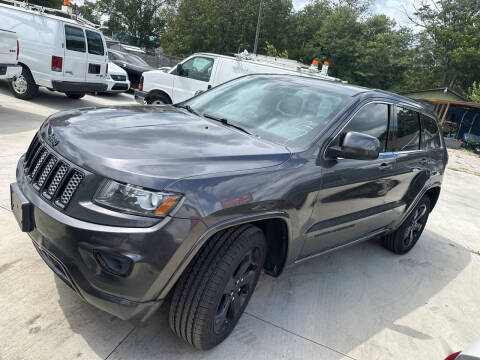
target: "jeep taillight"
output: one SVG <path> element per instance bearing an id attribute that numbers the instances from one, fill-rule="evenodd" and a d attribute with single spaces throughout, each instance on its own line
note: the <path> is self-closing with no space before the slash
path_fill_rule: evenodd
<path id="1" fill-rule="evenodd" d="M 143 88 L 144 77 L 142 75 L 138 86 L 138 90 L 140 90 L 140 92 Z"/>
<path id="2" fill-rule="evenodd" d="M 51 69 L 52 71 L 61 72 L 62 72 L 63 63 L 63 59 L 62 57 L 52 56 Z"/>
<path id="3" fill-rule="evenodd" d="M 108 62 L 106 65 L 106 70 L 105 75 L 108 75 Z"/>
<path id="4" fill-rule="evenodd" d="M 17 48 L 16 59 L 18 62 L 19 56 L 19 42 L 17 39 Z"/>

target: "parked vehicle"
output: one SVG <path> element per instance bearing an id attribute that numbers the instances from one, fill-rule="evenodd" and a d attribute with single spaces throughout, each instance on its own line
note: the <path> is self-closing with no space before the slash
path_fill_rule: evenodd
<path id="1" fill-rule="evenodd" d="M 4 79 L 11 80 L 20 75 L 22 68 L 17 64 L 19 52 L 19 44 L 16 33 L 11 31 L 8 31 L 0 29 L 0 79 Z"/>
<path id="2" fill-rule="evenodd" d="M 289 74 L 300 75 L 334 81 L 341 81 L 327 75 L 328 67 L 318 71 L 318 62 L 312 68 L 296 61 L 259 55 L 251 55 L 245 52 L 234 57 L 208 53 L 200 53 L 194 54 L 169 70 L 156 70 L 145 72 L 140 82 L 140 87 L 135 93 L 135 100 L 141 104 L 152 104 L 156 105 L 177 103 L 188 99 L 201 92 L 228 81 L 249 74 Z"/>
<path id="3" fill-rule="evenodd" d="M 86 92 L 105 91 L 107 87 L 105 80 L 107 59 L 105 41 L 101 32 L 79 20 L 75 20 L 50 14 L 50 10 L 56 12 L 61 10 L 49 9 L 16 1 L 14 6 L 0 3 L 0 17 L 2 21 L 2 28 L 16 32 L 21 46 L 18 62 L 22 67 L 21 75 L 17 76 L 11 83 L 10 89 L 15 97 L 26 100 L 32 98 L 37 94 L 39 86 L 65 93 L 68 97 L 77 99 L 83 97 Z"/>
<path id="4" fill-rule="evenodd" d="M 468 346 L 468 348 L 464 351 L 460 351 L 452 354 L 448 356 L 445 360 L 480 360 L 480 339 L 477 339 L 474 343 Z"/>
<path id="5" fill-rule="evenodd" d="M 128 74 L 121 68 L 112 62 L 109 62 L 108 67 L 108 73 L 106 78 L 107 84 L 107 92 L 111 93 L 122 92 L 127 92 L 130 88 L 130 82 L 128 79 Z"/>
<path id="6" fill-rule="evenodd" d="M 398 254 L 405 254 L 416 244 L 439 197 L 447 156 L 435 114 L 421 104 L 395 94 L 306 77 L 285 75 L 249 75 L 221 85 L 175 106 L 132 106 L 71 110 L 52 115 L 44 122 L 25 155 L 18 162 L 16 183 L 11 185 L 12 210 L 22 230 L 28 233 L 40 255 L 56 274 L 88 302 L 123 319 L 145 322 L 170 295 L 170 326 L 176 334 L 199 349 L 209 349 L 224 340 L 232 330 L 246 307 L 263 269 L 268 275 L 279 276 L 285 267 L 327 252 L 381 236 L 386 248 Z"/>
<path id="7" fill-rule="evenodd" d="M 146 63 L 143 59 L 136 55 L 129 53 L 109 49 L 108 52 L 109 60 L 117 65 L 127 72 L 129 79 L 132 88 L 138 88 L 141 76 L 146 71 L 152 70 L 152 67 Z"/>

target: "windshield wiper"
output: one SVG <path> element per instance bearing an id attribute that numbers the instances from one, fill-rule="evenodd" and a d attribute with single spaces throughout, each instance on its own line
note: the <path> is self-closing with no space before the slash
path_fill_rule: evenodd
<path id="1" fill-rule="evenodd" d="M 211 114 L 207 113 L 203 113 L 203 116 L 212 120 L 217 121 L 227 126 L 229 126 L 237 129 L 241 131 L 250 135 L 252 135 L 252 133 L 241 127 L 228 121 L 229 120 L 225 118 L 221 118 Z"/>
<path id="2" fill-rule="evenodd" d="M 196 114 L 194 115 L 200 116 L 200 114 L 189 105 L 187 104 L 179 104 L 174 106 L 176 106 L 176 107 L 185 109 L 191 113 Z"/>

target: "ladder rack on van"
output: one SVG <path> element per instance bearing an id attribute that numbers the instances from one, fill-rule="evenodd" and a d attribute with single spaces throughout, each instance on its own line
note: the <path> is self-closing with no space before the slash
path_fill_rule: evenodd
<path id="1" fill-rule="evenodd" d="M 240 61 L 246 61 L 268 66 L 272 66 L 290 70 L 306 76 L 318 78 L 331 81 L 340 82 L 346 83 L 346 81 L 333 77 L 326 75 L 326 72 L 318 71 L 318 67 L 316 68 L 304 64 L 298 61 L 294 60 L 276 57 L 262 55 L 256 54 L 252 54 L 245 50 L 241 53 L 235 55 L 236 59 Z"/>
<path id="2" fill-rule="evenodd" d="M 12 6 L 17 7 L 27 10 L 33 11 L 41 14 L 50 15 L 59 15 L 63 17 L 67 16 L 69 19 L 77 21 L 97 29 L 101 29 L 102 27 L 101 25 L 95 24 L 77 14 L 73 14 L 71 7 L 66 6 L 62 6 L 62 9 L 51 8 L 33 4 L 26 2 L 14 0 L 0 0 L 0 4 L 2 3 L 14 5 Z"/>

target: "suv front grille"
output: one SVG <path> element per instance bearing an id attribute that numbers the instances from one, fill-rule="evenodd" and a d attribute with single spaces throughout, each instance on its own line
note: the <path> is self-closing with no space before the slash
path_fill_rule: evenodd
<path id="1" fill-rule="evenodd" d="M 26 154 L 24 162 L 24 171 L 27 181 L 32 184 L 33 188 L 38 192 L 46 199 L 52 202 L 62 209 L 68 205 L 77 189 L 84 178 L 84 174 L 78 170 L 73 168 L 66 162 L 57 158 L 47 147 L 43 145 L 39 139 L 38 133 L 34 138 Z"/>

